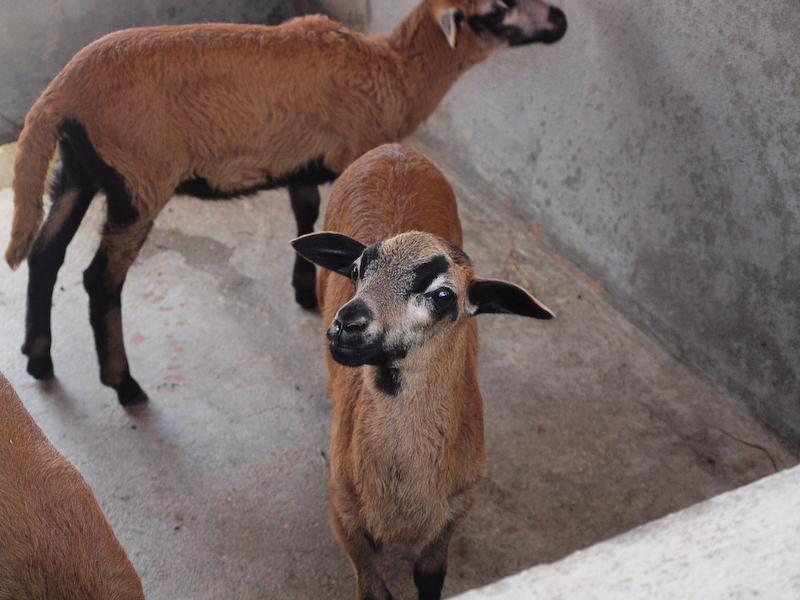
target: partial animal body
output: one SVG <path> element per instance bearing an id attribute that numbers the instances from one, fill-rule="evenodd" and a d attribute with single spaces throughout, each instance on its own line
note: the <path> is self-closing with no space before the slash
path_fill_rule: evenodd
<path id="1" fill-rule="evenodd" d="M 143 600 L 144 596 L 140 580 L 97 503 L 90 489 L 77 470 L 52 446 L 25 409 L 6 379 L 0 374 L 0 600 Z"/>
<path id="2" fill-rule="evenodd" d="M 473 503 L 476 485 L 485 472 L 482 399 L 477 380 L 478 333 L 474 315 L 482 313 L 510 313 L 547 320 L 553 314 L 528 292 L 508 282 L 478 279 L 468 256 L 461 250 L 462 234 L 454 193 L 443 175 L 426 158 L 406 147 L 397 144 L 378 147 L 353 163 L 334 184 L 325 217 L 324 232 L 305 235 L 292 242 L 299 254 L 325 268 L 318 277 L 318 296 L 327 330 L 329 389 L 334 404 L 330 485 L 332 529 L 356 568 L 358 598 L 380 600 L 392 597 L 378 570 L 377 557 L 383 543 L 403 543 L 421 551 L 413 572 L 420 600 L 440 599 L 446 570 L 448 544 L 454 529 Z"/>
<path id="3" fill-rule="evenodd" d="M 53 288 L 67 248 L 96 193 L 106 193 L 107 217 L 100 246 L 84 277 L 103 383 L 114 388 L 122 405 L 134 404 L 148 399 L 130 373 L 122 332 L 121 292 L 128 272 L 162 208 L 177 191 L 207 198 L 226 198 L 287 185 L 299 235 L 312 231 L 319 211 L 318 185 L 331 181 L 354 159 L 379 144 L 404 138 L 428 117 L 459 75 L 500 46 L 557 41 L 567 28 L 564 14 L 538 0 L 425 0 L 388 36 L 367 37 L 322 16 L 301 17 L 278 27 L 214 24 L 159 27 L 119 31 L 84 47 L 53 80 L 27 115 L 14 166 L 15 215 L 6 259 L 13 269 L 27 256 L 30 268 L 24 352 L 28 357 L 28 372 L 40 380 L 53 377 L 50 317 Z M 307 309 L 316 305 L 314 267 L 298 257 L 293 275 L 296 300 Z M 62 162 L 51 190 L 52 208 L 40 229 L 46 169 L 57 144 Z"/>

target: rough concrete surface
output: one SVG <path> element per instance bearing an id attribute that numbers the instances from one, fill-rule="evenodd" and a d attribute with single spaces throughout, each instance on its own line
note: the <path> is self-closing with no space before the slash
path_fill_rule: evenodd
<path id="1" fill-rule="evenodd" d="M 150 599 L 352 598 L 354 582 L 349 563 L 334 541 L 327 524 L 326 487 L 330 405 L 326 394 L 320 317 L 295 306 L 291 286 L 293 221 L 284 191 L 236 201 L 212 203 L 178 197 L 169 204 L 129 275 L 124 294 L 125 330 L 133 374 L 152 397 L 149 405 L 126 413 L 99 380 L 81 275 L 93 255 L 104 206 L 98 197 L 70 249 L 56 289 L 53 318 L 56 383 L 38 384 L 27 375 L 19 347 L 23 337 L 26 270 L 0 272 L 0 366 L 51 440 L 85 474 L 140 574 Z M 570 552 L 796 463 L 795 458 L 736 401 L 685 366 L 611 307 L 598 292 L 599 286 L 546 245 L 535 221 L 499 219 L 510 201 L 490 189 L 455 181 L 465 228 L 466 249 L 484 277 L 504 276 L 531 287 L 559 316 L 548 323 L 501 316 L 481 316 L 480 382 L 485 398 L 489 472 L 473 512 L 452 541 L 446 595 L 456 594 Z M 392 548 L 384 562 L 389 581 L 399 598 L 413 598 L 410 554 Z M 0 190 L 0 243 L 7 240 L 12 209 L 11 191 Z"/>
<path id="2" fill-rule="evenodd" d="M 438 157 L 448 156 L 463 175 L 490 181 L 496 193 L 513 199 L 513 211 L 538 222 L 553 244 L 612 291 L 617 305 L 653 331 L 676 352 L 733 390 L 755 414 L 783 433 L 800 441 L 800 354 L 796 337 L 800 327 L 800 128 L 800 13 L 796 0 L 754 0 L 743 4 L 724 0 L 552 0 L 564 9 L 570 23 L 566 38 L 551 47 L 534 46 L 498 53 L 463 76 L 421 132 Z M 389 32 L 418 1 L 315 0 L 316 4 L 373 32 Z"/>
<path id="3" fill-rule="evenodd" d="M 26 112 L 52 78 L 80 48 L 109 32 L 135 26 L 223 21 L 228 22 L 278 23 L 294 15 L 293 0 L 128 0 L 124 2 L 108 2 L 104 0 L 39 0 L 32 2 L 13 0 L 0 0 L 0 55 L 3 59 L 0 71 L 0 143 L 15 139 L 21 129 Z"/>
<path id="4" fill-rule="evenodd" d="M 732 492 L 722 495 L 571 556 L 554 564 L 537 567 L 458 597 L 458 600 L 614 600 L 625 598 L 656 600 L 740 600 L 762 598 L 773 600 L 796 600 L 800 595 L 800 564 L 797 560 L 797 542 L 800 537 L 800 468 L 793 468 Z"/>

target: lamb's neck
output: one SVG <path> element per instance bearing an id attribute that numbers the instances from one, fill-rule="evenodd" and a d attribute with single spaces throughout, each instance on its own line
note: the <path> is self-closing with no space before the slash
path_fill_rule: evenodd
<path id="1" fill-rule="evenodd" d="M 367 380 L 370 391 L 380 398 L 382 402 L 392 405 L 397 405 L 409 410 L 458 410 L 458 406 L 465 395 L 471 393 L 476 383 L 470 374 L 474 369 L 474 354 L 475 348 L 471 347 L 470 328 L 463 324 L 445 338 L 434 343 L 430 342 L 423 348 L 414 350 L 405 358 L 389 366 L 371 367 Z"/>
<path id="2" fill-rule="evenodd" d="M 407 100 L 407 110 L 402 137 L 410 135 L 421 123 L 429 117 L 461 74 L 474 64 L 485 58 L 487 53 L 480 46 L 479 42 L 466 25 L 461 25 L 456 48 L 450 47 L 428 2 L 422 2 L 405 18 L 385 40 L 397 59 Z"/>

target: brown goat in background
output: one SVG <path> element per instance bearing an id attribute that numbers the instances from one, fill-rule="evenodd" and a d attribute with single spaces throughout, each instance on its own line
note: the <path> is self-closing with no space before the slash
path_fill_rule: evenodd
<path id="1" fill-rule="evenodd" d="M 563 13 L 539 0 L 425 0 L 388 36 L 365 37 L 323 16 L 300 17 L 280 26 L 206 24 L 132 29 L 111 34 L 82 49 L 53 80 L 28 113 L 18 146 L 14 169 L 15 214 L 6 259 L 13 269 L 28 255 L 30 267 L 24 352 L 28 357 L 28 372 L 38 379 L 53 378 L 50 323 L 53 288 L 67 248 L 97 191 L 106 193 L 107 219 L 99 250 L 84 275 L 102 382 L 114 388 L 121 404 L 134 404 L 148 399 L 130 373 L 122 330 L 121 294 L 127 273 L 160 212 L 175 192 L 204 197 L 230 197 L 288 185 L 299 234 L 311 232 L 319 210 L 318 184 L 333 180 L 352 160 L 379 144 L 407 137 L 428 117 L 460 74 L 500 46 L 557 41 L 567 28 Z M 292 279 L 298 303 L 307 308 L 315 306 L 313 266 L 298 258 Z M 40 231 L 45 176 L 57 142 L 62 162 L 51 191 L 52 208 Z"/>
<path id="2" fill-rule="evenodd" d="M 91 490 L 75 467 L 52 446 L 28 413 L 7 380 L 0 373 L 0 600 L 143 600 L 144 596 L 139 578 L 98 505 Z"/>
<path id="3" fill-rule="evenodd" d="M 377 556 L 382 543 L 401 543 L 421 550 L 413 572 L 420 600 L 439 600 L 444 582 L 448 545 L 452 531 L 473 504 L 476 484 L 484 473 L 483 403 L 477 380 L 477 313 L 509 313 L 546 320 L 554 315 L 524 289 L 507 282 L 477 279 L 468 256 L 460 249 L 462 234 L 454 193 L 444 176 L 423 156 L 406 147 L 396 144 L 381 146 L 355 161 L 335 183 L 325 214 L 324 232 L 301 236 L 292 243 L 300 255 L 339 275 L 322 270 L 318 282 L 318 295 L 327 329 L 329 389 L 334 404 L 330 487 L 332 524 L 335 534 L 355 566 L 359 599 L 385 600 L 391 597 L 378 570 Z"/>

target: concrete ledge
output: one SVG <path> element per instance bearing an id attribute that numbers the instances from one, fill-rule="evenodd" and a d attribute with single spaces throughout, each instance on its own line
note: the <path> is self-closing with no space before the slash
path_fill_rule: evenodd
<path id="1" fill-rule="evenodd" d="M 572 555 L 556 563 L 530 569 L 483 588 L 458 596 L 458 600 L 505 599 L 619 599 L 628 598 L 700 600 L 743 598 L 795 599 L 800 597 L 800 564 L 797 553 L 800 536 L 800 468 L 793 468 L 709 500 Z"/>

